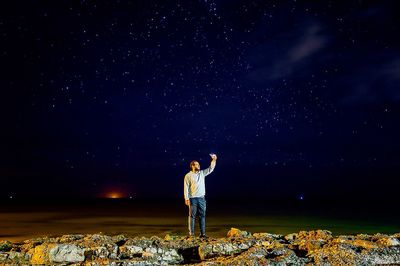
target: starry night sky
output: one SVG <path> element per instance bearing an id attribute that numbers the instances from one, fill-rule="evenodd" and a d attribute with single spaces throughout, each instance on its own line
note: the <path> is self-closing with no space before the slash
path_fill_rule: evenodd
<path id="1" fill-rule="evenodd" d="M 382 200 L 393 197 L 399 185 L 400 155 L 400 86 L 400 20 L 394 1 L 240 1 L 236 0 L 132 1 L 14 1 L 0 4 L 0 43 L 2 127 L 0 133 L 1 155 L 0 159 L 1 197 L 101 197 L 110 191 L 118 191 L 127 197 L 183 198 L 183 177 L 189 170 L 190 160 L 199 160 L 202 169 L 210 165 L 210 151 L 218 155 L 216 170 L 206 179 L 207 195 L 211 197 L 249 197 L 330 198 L 337 199 L 364 196 Z"/>

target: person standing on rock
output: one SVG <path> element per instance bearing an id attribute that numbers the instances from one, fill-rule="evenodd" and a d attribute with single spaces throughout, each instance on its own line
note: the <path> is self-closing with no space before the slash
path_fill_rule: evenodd
<path id="1" fill-rule="evenodd" d="M 200 166 L 199 162 L 195 161 L 191 161 L 190 165 L 191 171 L 186 174 L 184 180 L 184 192 L 185 204 L 189 207 L 188 226 L 189 232 L 189 236 L 194 237 L 194 226 L 197 213 L 199 217 L 200 233 L 200 238 L 206 238 L 205 229 L 206 200 L 205 199 L 205 176 L 206 176 L 213 172 L 216 165 L 217 155 L 213 154 L 210 154 L 212 160 L 209 168 L 200 171 Z"/>

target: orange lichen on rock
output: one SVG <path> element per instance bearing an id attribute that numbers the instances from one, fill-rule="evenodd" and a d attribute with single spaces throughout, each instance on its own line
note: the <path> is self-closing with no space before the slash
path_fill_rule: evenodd
<path id="1" fill-rule="evenodd" d="M 44 243 L 40 245 L 39 245 L 28 251 L 28 255 L 29 253 L 31 256 L 30 263 L 35 265 L 40 264 L 48 264 L 50 261 L 49 256 L 49 252 L 52 248 L 56 246 L 56 244 L 54 243 Z"/>

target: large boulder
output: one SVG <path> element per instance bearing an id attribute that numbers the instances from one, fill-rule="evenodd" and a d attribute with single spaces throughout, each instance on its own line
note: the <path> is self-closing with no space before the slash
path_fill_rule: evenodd
<path id="1" fill-rule="evenodd" d="M 43 243 L 43 244 L 35 246 L 34 248 L 29 250 L 28 253 L 30 256 L 30 263 L 33 264 L 46 264 L 46 265 L 50 263 L 49 252 L 52 248 L 53 248 L 58 244 L 52 243 Z"/>
<path id="2" fill-rule="evenodd" d="M 61 244 L 63 245 L 58 245 L 52 248 L 49 253 L 49 257 L 51 262 L 64 263 L 73 263 L 82 262 L 85 260 L 84 251 L 83 249 L 73 244 Z"/>

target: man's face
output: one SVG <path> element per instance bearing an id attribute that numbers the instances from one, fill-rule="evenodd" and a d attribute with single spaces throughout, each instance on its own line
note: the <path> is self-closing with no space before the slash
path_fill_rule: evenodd
<path id="1" fill-rule="evenodd" d="M 195 171 L 199 171 L 200 169 L 200 164 L 198 162 L 194 162 L 193 167 L 193 168 Z"/>

